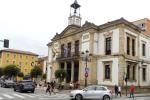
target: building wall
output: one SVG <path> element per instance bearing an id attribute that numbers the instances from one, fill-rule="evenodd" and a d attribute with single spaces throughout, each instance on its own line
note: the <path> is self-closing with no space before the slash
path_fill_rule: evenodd
<path id="1" fill-rule="evenodd" d="M 17 65 L 17 67 L 19 67 L 24 74 L 26 74 L 30 73 L 31 69 L 33 68 L 36 63 L 37 59 L 37 56 L 24 54 L 20 54 L 11 52 L 2 52 L 1 63 L 1 67 L 5 67 L 6 65 L 13 64 Z M 8 61 L 10 62 L 7 62 Z"/>
<path id="2" fill-rule="evenodd" d="M 121 25 L 117 25 L 110 27 L 108 27 L 98 31 L 94 29 L 85 30 L 76 34 L 65 37 L 65 36 L 59 40 L 53 42 L 55 43 L 59 41 L 60 44 L 66 44 L 66 43 L 71 42 L 73 45 L 75 40 L 79 40 L 80 42 L 80 53 L 85 51 L 87 50 L 93 55 L 90 57 L 91 61 L 90 63 L 89 61 L 87 66 L 89 69 L 88 83 L 91 84 L 95 84 L 97 83 L 103 85 L 115 85 L 115 84 L 124 86 L 125 84 L 124 78 L 127 72 L 127 64 L 128 62 L 136 64 L 136 70 L 135 68 L 136 74 L 136 80 L 134 81 L 128 81 L 128 85 L 134 84 L 137 86 L 142 85 L 147 87 L 150 83 L 150 70 L 149 66 L 150 58 L 150 52 L 149 54 L 150 48 L 150 37 L 149 37 L 143 33 L 129 26 L 124 24 L 119 24 Z M 127 37 L 128 35 L 134 38 L 135 40 L 135 56 L 129 55 L 127 53 Z M 79 69 L 79 81 L 83 83 L 84 83 L 85 77 L 85 61 L 83 61 L 83 56 L 80 56 L 79 63 L 80 68 Z M 51 74 L 54 79 L 54 74 L 55 70 L 59 68 L 59 64 L 57 60 L 52 58 L 52 47 L 49 47 L 49 60 L 51 63 L 52 68 L 52 72 Z M 112 37 L 112 42 L 111 55 L 105 55 L 105 39 L 108 35 Z M 105 80 L 104 77 L 104 63 L 108 63 L 107 62 L 111 63 L 111 79 L 109 80 Z M 147 65 L 147 70 L 146 82 L 142 82 L 142 71 L 140 67 L 140 66 L 144 65 Z M 146 57 L 141 57 L 141 41 L 145 41 L 146 43 Z M 60 46 L 59 44 L 58 48 L 58 50 L 60 54 Z M 74 51 L 74 47 L 72 47 L 71 51 Z M 143 62 L 145 63 L 141 64 L 141 60 L 145 61 Z"/>
<path id="3" fill-rule="evenodd" d="M 118 66 L 119 68 L 118 64 L 118 60 L 119 62 L 118 58 L 110 58 L 108 59 L 100 59 L 98 60 L 97 71 L 97 76 L 98 84 L 105 85 L 113 85 L 117 84 L 118 86 L 118 77 L 117 79 L 118 75 Z M 111 79 L 113 80 L 105 80 L 104 77 L 104 67 L 103 62 L 107 62 L 110 61 L 112 62 L 112 69 L 111 76 L 112 74 Z"/>

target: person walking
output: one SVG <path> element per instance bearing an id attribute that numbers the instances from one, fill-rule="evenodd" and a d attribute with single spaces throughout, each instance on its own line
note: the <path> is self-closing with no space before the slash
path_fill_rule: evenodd
<path id="1" fill-rule="evenodd" d="M 130 91 L 129 89 L 130 95 L 130 99 L 132 95 L 133 99 L 134 98 L 135 86 L 132 84 L 130 87 Z"/>
<path id="2" fill-rule="evenodd" d="M 73 88 L 74 87 L 72 82 L 70 82 L 69 87 L 72 91 Z"/>
<path id="3" fill-rule="evenodd" d="M 51 85 L 52 84 L 48 83 L 46 91 L 46 94 L 48 91 L 51 96 Z"/>
<path id="4" fill-rule="evenodd" d="M 55 91 L 55 81 L 53 81 L 49 84 L 51 84 L 51 93 L 52 91 L 55 95 L 56 94 Z"/>
<path id="5" fill-rule="evenodd" d="M 121 98 L 121 86 L 118 86 L 118 95 L 119 93 Z"/>
<path id="6" fill-rule="evenodd" d="M 116 84 L 114 88 L 115 92 L 115 96 L 118 96 L 118 86 Z"/>

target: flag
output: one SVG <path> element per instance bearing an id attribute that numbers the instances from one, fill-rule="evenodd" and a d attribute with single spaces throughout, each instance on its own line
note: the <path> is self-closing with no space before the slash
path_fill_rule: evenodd
<path id="1" fill-rule="evenodd" d="M 52 57 L 54 58 L 56 54 L 56 53 L 52 47 Z"/>
<path id="2" fill-rule="evenodd" d="M 64 57 L 67 57 L 68 55 L 68 48 L 66 47 L 64 47 Z"/>

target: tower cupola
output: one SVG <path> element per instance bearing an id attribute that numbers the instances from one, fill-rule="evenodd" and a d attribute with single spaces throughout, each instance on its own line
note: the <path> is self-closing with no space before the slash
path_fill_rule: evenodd
<path id="1" fill-rule="evenodd" d="M 67 23 L 70 25 L 74 25 L 81 26 L 81 22 L 80 11 L 80 6 L 77 1 L 78 0 L 75 0 L 73 4 L 70 5 L 70 9 L 71 7 L 70 11 L 70 15 L 68 19 L 69 22 Z"/>

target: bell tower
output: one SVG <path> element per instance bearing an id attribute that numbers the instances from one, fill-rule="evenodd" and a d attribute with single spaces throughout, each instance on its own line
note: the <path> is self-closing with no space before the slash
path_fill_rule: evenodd
<path id="1" fill-rule="evenodd" d="M 78 0 L 75 0 L 73 4 L 70 5 L 70 15 L 68 19 L 68 25 L 74 25 L 81 26 L 81 22 L 80 11 L 80 6 L 77 1 Z"/>

